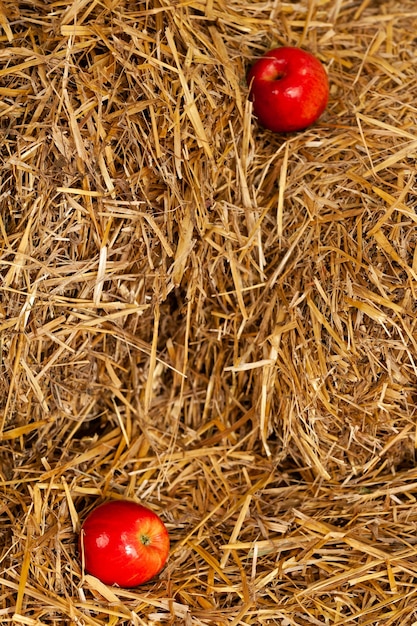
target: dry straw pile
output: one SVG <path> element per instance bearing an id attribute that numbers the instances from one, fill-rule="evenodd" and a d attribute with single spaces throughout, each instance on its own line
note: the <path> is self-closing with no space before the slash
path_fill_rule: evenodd
<path id="1" fill-rule="evenodd" d="M 96 625 L 336 625 L 409 626 L 417 622 L 416 317 L 417 268 L 416 193 L 416 54 L 417 10 L 415 0 L 261 0 L 25 0 L 0 3 L 0 273 L 1 389 L 0 478 L 0 623 L 30 626 L 57 624 Z M 108 588 L 83 573 L 76 550 L 78 525 L 97 502 L 124 497 L 144 501 L 164 518 L 173 540 L 170 561 L 160 577 L 137 589 Z M 244 75 L 251 63 L 271 46 L 297 44 L 317 54 L 329 73 L 332 98 L 320 123 L 302 133 L 282 137 L 262 130 L 251 115 Z"/>

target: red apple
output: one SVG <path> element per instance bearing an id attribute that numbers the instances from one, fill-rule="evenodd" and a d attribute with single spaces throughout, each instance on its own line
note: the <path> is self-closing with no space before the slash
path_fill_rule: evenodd
<path id="1" fill-rule="evenodd" d="M 134 587 L 148 581 L 161 571 L 167 559 L 170 545 L 167 529 L 158 515 L 146 507 L 132 501 L 123 500 L 119 501 L 115 500 L 104 503 L 93 510 L 86 518 L 81 528 L 79 545 L 81 556 L 84 562 L 86 571 L 100 579 L 105 584 L 115 584 L 121 587 Z"/>
<path id="2" fill-rule="evenodd" d="M 261 125 L 274 132 L 286 133 L 304 129 L 316 121 L 324 111 L 328 102 L 329 90 L 328 78 L 325 70 L 319 60 L 310 53 L 297 47 L 280 47 L 272 50 L 256 61 L 247 74 L 247 80 L 250 90 L 250 97 L 253 102 L 253 110 Z"/>

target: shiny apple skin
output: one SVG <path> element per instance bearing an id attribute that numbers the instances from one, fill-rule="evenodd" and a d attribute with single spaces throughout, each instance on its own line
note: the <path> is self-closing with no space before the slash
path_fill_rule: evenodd
<path id="1" fill-rule="evenodd" d="M 261 125 L 274 132 L 285 133 L 303 130 L 315 122 L 321 115 L 327 106 L 329 95 L 329 84 L 327 74 L 321 62 L 311 53 L 296 47 L 285 47 L 275 48 L 256 61 L 247 74 L 247 80 L 250 91 L 250 97 L 253 102 L 253 111 Z"/>
<path id="2" fill-rule="evenodd" d="M 81 528 L 79 546 L 81 557 L 84 561 L 85 570 L 106 584 L 122 587 L 135 587 L 148 581 L 159 573 L 167 560 L 170 544 L 168 532 L 160 517 L 148 508 L 135 502 L 126 500 L 113 500 L 98 506 L 87 516 Z"/>

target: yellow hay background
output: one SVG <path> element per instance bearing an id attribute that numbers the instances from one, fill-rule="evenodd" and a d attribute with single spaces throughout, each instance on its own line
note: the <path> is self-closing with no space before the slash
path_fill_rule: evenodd
<path id="1" fill-rule="evenodd" d="M 72 1 L 0 2 L 0 620 L 2 624 L 246 626 L 350 625 L 399 626 L 417 624 L 416 316 L 417 254 L 415 161 L 417 152 L 416 61 L 417 6 L 414 0 L 302 0 L 298 2 L 225 0 L 80 0 Z M 151 583 L 130 591 L 106 586 L 83 572 L 76 546 L 80 523 L 95 505 L 113 497 L 142 501 L 162 516 L 170 532 L 172 547 L 167 567 Z M 303 132 L 283 137 L 261 129 L 252 115 L 244 76 L 253 61 L 272 46 L 289 44 L 309 49 L 324 63 L 332 86 L 328 109 L 317 124 Z"/>

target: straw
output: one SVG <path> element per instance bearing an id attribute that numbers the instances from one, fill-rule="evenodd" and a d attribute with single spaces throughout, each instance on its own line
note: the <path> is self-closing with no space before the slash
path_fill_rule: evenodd
<path id="1" fill-rule="evenodd" d="M 416 301 L 417 296 L 415 42 L 417 12 L 414 1 L 324 0 L 281 2 L 202 0 L 141 2 L 81 0 L 74 2 L 0 2 L 0 589 L 1 624 L 43 625 L 298 626 L 315 624 L 409 626 L 417 621 Z M 81 523 L 96 504 L 121 497 L 141 501 L 162 516 L 171 536 L 171 554 L 162 574 L 137 590 L 108 587 L 84 571 L 77 540 Z M 245 76 L 250 64 L 276 45 L 300 45 L 319 57 L 329 75 L 331 90 L 328 108 L 318 122 L 301 133 L 277 136 L 260 127 L 252 111 Z"/>

